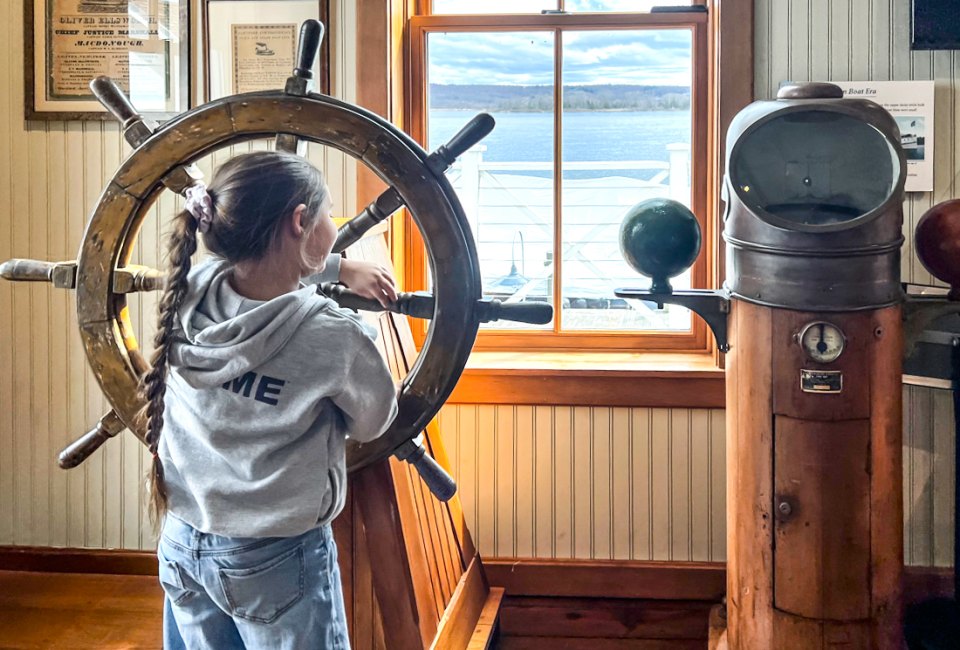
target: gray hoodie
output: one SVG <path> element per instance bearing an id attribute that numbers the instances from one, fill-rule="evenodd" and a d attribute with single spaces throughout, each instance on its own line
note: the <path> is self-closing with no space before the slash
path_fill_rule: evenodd
<path id="1" fill-rule="evenodd" d="M 229 282 L 229 264 L 214 257 L 196 266 L 189 275 L 189 290 L 182 306 L 171 352 L 165 403 L 164 425 L 159 447 L 170 513 L 201 531 L 235 537 L 293 536 L 333 519 L 343 508 L 346 488 L 345 438 L 368 442 L 381 434 L 396 415 L 396 390 L 390 373 L 375 343 L 376 332 L 352 312 L 342 309 L 310 285 L 265 302 L 247 299 L 234 291 Z"/>

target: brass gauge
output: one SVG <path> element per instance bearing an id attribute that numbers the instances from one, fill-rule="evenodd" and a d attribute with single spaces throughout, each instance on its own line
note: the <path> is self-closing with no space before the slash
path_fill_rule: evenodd
<path id="1" fill-rule="evenodd" d="M 799 337 L 799 343 L 811 360 L 821 363 L 829 363 L 834 361 L 842 354 L 845 344 L 845 337 L 842 331 L 836 326 L 830 323 L 822 321 L 816 321 L 808 324 L 801 330 Z"/>

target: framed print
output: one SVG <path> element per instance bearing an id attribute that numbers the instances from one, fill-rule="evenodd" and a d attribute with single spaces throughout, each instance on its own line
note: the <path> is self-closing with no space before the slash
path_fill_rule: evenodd
<path id="1" fill-rule="evenodd" d="M 301 24 L 308 19 L 316 19 L 328 27 L 328 0 L 203 0 L 205 101 L 209 101 L 225 96 L 253 91 L 282 89 L 296 65 L 296 54 Z M 329 49 L 329 35 L 325 34 L 314 67 L 315 88 L 322 92 L 329 93 L 328 61 Z"/>
<path id="2" fill-rule="evenodd" d="M 23 0 L 25 19 L 25 119 L 113 119 L 94 97 L 88 87 L 89 81 L 100 75 L 107 75 L 122 88 L 140 113 L 156 118 L 170 117 L 189 108 L 189 0 Z"/>

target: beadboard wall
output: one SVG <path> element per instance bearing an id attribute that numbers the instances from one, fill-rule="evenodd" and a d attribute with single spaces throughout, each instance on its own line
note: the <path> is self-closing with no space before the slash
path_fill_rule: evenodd
<path id="1" fill-rule="evenodd" d="M 467 516 L 481 552 L 488 556 L 511 556 L 723 561 L 725 556 L 723 416 L 722 410 L 448 405 L 439 417 Z M 91 426 L 108 407 L 88 370 L 76 327 L 73 294 L 46 286 L 0 282 L 0 544 L 109 548 L 150 549 L 154 544 L 139 501 L 146 457 L 140 444 L 126 433 L 106 445 L 80 468 L 66 472 L 55 467 L 56 452 Z M 909 53 L 909 3 L 891 0 L 756 0 L 756 96 L 770 98 L 781 80 L 937 78 L 936 191 L 910 196 L 906 205 L 908 233 L 929 205 L 956 196 L 958 63 L 953 52 Z M 0 258 L 21 257 L 55 260 L 75 258 L 87 215 L 105 183 L 127 152 L 116 124 L 93 122 L 23 122 L 22 9 L 18 0 L 0 3 L 0 242 Z M 946 565 L 951 560 L 953 429 L 949 394 L 907 387 L 905 398 L 905 457 L 906 551 L 909 564 Z M 334 0 L 332 10 L 334 95 L 350 100 L 355 96 L 355 4 L 348 0 Z M 355 214 L 353 166 L 335 153 L 316 151 L 311 156 L 325 168 L 342 214 Z M 139 241 L 138 259 L 156 265 L 161 220 L 177 209 L 175 197 L 162 198 Z M 148 339 L 151 301 L 130 302 L 142 342 Z M 908 246 L 904 251 L 904 279 L 913 282 L 930 281 Z"/>
<path id="2" fill-rule="evenodd" d="M 513 557 L 687 561 L 724 561 L 726 549 L 724 436 L 725 423 L 723 410 L 529 406 L 519 405 L 447 405 L 440 413 L 440 427 L 470 529 L 483 555 Z M 951 566 L 953 555 L 953 413 L 950 392 L 914 387 L 904 387 L 904 465 L 905 557 L 908 564 L 924 566 Z"/>
<path id="3" fill-rule="evenodd" d="M 448 405 L 441 411 L 440 426 L 471 532 L 483 555 L 512 557 L 723 561 L 725 557 L 725 500 L 724 411 L 700 409 Z"/>

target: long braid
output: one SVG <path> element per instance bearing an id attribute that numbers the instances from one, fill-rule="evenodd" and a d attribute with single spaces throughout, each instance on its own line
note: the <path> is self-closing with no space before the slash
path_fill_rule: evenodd
<path id="1" fill-rule="evenodd" d="M 152 368 L 141 378 L 141 396 L 146 402 L 144 409 L 147 429 L 146 440 L 153 459 L 149 476 L 150 494 L 150 518 L 156 527 L 167 510 L 167 496 L 163 479 L 163 466 L 158 454 L 158 449 L 163 423 L 168 358 L 176 316 L 187 291 L 187 277 L 191 267 L 191 257 L 197 249 L 197 224 L 190 212 L 182 211 L 174 219 L 174 228 L 168 239 L 168 268 L 165 289 L 159 305 L 158 327 L 154 339 L 154 351 L 150 361 Z"/>

